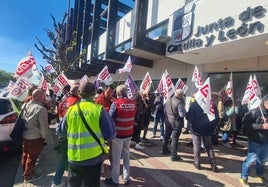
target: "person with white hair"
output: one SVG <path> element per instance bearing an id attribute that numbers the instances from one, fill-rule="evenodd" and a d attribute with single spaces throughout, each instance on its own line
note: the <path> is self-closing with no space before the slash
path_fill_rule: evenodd
<path id="1" fill-rule="evenodd" d="M 116 128 L 116 138 L 112 142 L 112 164 L 111 177 L 105 179 L 104 183 L 114 186 L 119 186 L 120 165 L 120 161 L 122 157 L 123 160 L 123 173 L 122 177 L 125 185 L 129 184 L 130 176 L 130 160 L 129 155 L 131 139 L 133 134 L 134 128 L 134 121 L 137 110 L 136 103 L 135 101 L 128 98 L 127 95 L 127 87 L 124 85 L 119 85 L 116 89 L 117 98 L 112 104 L 109 112 L 110 116 L 114 119 Z"/>
<path id="2" fill-rule="evenodd" d="M 170 125 L 166 125 L 166 130 L 164 139 L 163 144 L 162 151 L 166 148 L 168 140 L 171 134 L 171 157 L 170 157 L 172 161 L 180 161 L 181 159 L 177 154 L 179 136 L 180 136 L 182 128 L 184 125 L 184 117 L 186 112 L 185 108 L 184 91 L 181 89 L 176 89 L 175 92 L 174 96 L 170 97 L 166 102 L 165 105 L 166 119 L 166 123 Z"/>

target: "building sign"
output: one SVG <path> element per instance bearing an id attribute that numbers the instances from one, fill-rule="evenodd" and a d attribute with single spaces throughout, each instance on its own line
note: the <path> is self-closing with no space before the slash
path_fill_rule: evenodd
<path id="1" fill-rule="evenodd" d="M 179 53 L 183 53 L 184 51 L 193 50 L 205 47 L 212 46 L 216 40 L 221 43 L 222 42 L 232 41 L 237 39 L 264 32 L 265 25 L 261 21 L 257 21 L 253 22 L 252 19 L 260 19 L 264 17 L 267 10 L 262 6 L 258 6 L 254 8 L 249 7 L 243 11 L 239 15 L 238 20 L 236 20 L 230 16 L 218 20 L 209 24 L 202 26 L 198 25 L 195 33 L 191 34 L 192 30 L 193 22 L 193 5 L 186 5 L 186 6 L 174 12 L 173 19 L 172 40 L 171 44 L 167 46 L 167 52 L 172 53 L 176 52 Z M 236 21 L 241 22 L 240 26 L 235 26 Z M 179 14 L 179 12 L 184 12 L 184 14 Z M 188 9 L 185 8 L 188 7 Z"/>
<path id="2" fill-rule="evenodd" d="M 188 3 L 187 5 L 178 10 L 174 12 L 174 17 L 172 33 L 173 33 L 172 35 L 173 41 L 180 42 L 184 41 L 185 40 L 191 36 L 193 28 L 192 26 L 193 14 L 192 12 L 194 3 Z"/>

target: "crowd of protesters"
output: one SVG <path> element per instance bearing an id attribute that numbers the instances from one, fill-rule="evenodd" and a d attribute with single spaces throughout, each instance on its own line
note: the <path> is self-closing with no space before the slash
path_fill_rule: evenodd
<path id="1" fill-rule="evenodd" d="M 267 121 L 268 107 L 268 99 L 263 99 L 260 107 L 248 112 L 245 108 L 229 98 L 223 100 L 217 93 L 212 92 L 212 103 L 215 114 L 215 119 L 211 121 L 196 101 L 194 95 L 191 99 L 189 108 L 186 108 L 185 96 L 182 89 L 176 89 L 174 94 L 164 102 L 163 93 L 140 92 L 132 99 L 127 98 L 127 86 L 119 85 L 115 88 L 111 85 L 95 89 L 93 83 L 87 82 L 82 84 L 66 85 L 62 91 L 62 95 L 57 98 L 52 91 L 46 96 L 42 90 L 35 87 L 30 88 L 24 105 L 25 109 L 23 115 L 27 120 L 27 128 L 23 136 L 23 147 L 22 162 L 24 181 L 29 182 L 40 178 L 42 173 L 35 171 L 35 163 L 45 143 L 51 121 L 54 119 L 58 122 L 57 131 L 61 153 L 61 157 L 52 183 L 54 187 L 66 185 L 62 179 L 65 169 L 69 169 L 68 186 L 81 186 L 82 182 L 86 186 L 100 186 L 100 176 L 103 169 L 102 163 L 108 157 L 111 167 L 111 176 L 105 179 L 105 183 L 115 186 L 119 185 L 120 165 L 120 160 L 123 159 L 123 178 L 124 184 L 130 184 L 130 146 L 134 145 L 135 149 L 142 151 L 145 147 L 142 143 L 148 143 L 147 131 L 153 116 L 153 127 L 151 140 L 159 137 L 162 142 L 161 153 L 165 155 L 170 155 L 170 160 L 175 162 L 183 160 L 178 155 L 178 145 L 183 126 L 185 129 L 184 134 L 192 133 L 193 157 L 193 164 L 197 170 L 202 169 L 200 155 L 203 149 L 207 152 L 212 172 L 219 172 L 213 146 L 219 144 L 218 136 L 222 135 L 221 144 L 230 149 L 236 142 L 237 133 L 242 130 L 242 123 L 248 138 L 248 155 L 242 165 L 241 178 L 241 183 L 246 184 L 252 165 L 256 165 L 256 172 L 262 183 L 267 182 L 264 176 L 264 165 L 268 157 L 268 125 Z M 230 128 L 222 128 L 230 120 Z M 160 124 L 159 136 L 157 136 L 158 124 Z M 232 136 L 232 145 L 228 142 Z"/>

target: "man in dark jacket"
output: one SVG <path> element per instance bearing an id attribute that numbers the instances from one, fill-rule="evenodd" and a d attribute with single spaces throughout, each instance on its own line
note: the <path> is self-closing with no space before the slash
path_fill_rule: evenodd
<path id="1" fill-rule="evenodd" d="M 256 176 L 259 181 L 267 185 L 267 179 L 264 178 L 264 167 L 265 163 L 268 159 L 268 94 L 263 99 L 259 107 L 249 111 L 250 112 L 246 113 L 242 121 L 242 123 L 244 126 L 246 133 L 248 137 L 248 153 L 246 158 L 242 165 L 241 180 L 241 184 L 247 184 L 248 177 L 250 173 L 251 166 L 255 165 L 256 171 Z"/>
<path id="2" fill-rule="evenodd" d="M 174 161 L 180 161 L 181 159 L 177 154 L 178 143 L 179 137 L 180 136 L 183 125 L 184 117 L 186 112 L 185 108 L 184 93 L 182 89 L 177 89 L 175 92 L 174 96 L 173 96 L 167 100 L 165 104 L 166 120 L 167 120 L 166 125 L 166 129 L 165 136 L 163 141 L 162 154 L 165 152 L 168 152 L 167 147 L 168 138 L 169 138 L 171 134 L 171 160 Z"/>
<path id="3" fill-rule="evenodd" d="M 218 170 L 216 164 L 215 156 L 214 151 L 212 145 L 212 135 L 218 122 L 219 118 L 218 112 L 216 107 L 214 103 L 215 119 L 211 121 L 210 121 L 207 116 L 197 102 L 193 102 L 190 107 L 187 113 L 186 114 L 186 118 L 189 122 L 191 124 L 190 128 L 192 133 L 193 144 L 194 160 L 194 165 L 197 169 L 201 169 L 200 161 L 201 147 L 201 141 L 203 138 L 203 142 L 208 155 L 209 160 L 212 167 L 212 172 L 217 172 Z M 214 99 L 213 96 L 212 99 Z"/>

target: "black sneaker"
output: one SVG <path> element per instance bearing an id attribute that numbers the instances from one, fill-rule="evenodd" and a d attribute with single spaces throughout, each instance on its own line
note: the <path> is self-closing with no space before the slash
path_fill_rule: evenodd
<path id="1" fill-rule="evenodd" d="M 113 186 L 117 186 L 120 184 L 113 182 L 112 178 L 105 178 L 104 182 L 109 185 Z"/>
<path id="2" fill-rule="evenodd" d="M 199 170 L 201 170 L 201 168 L 200 164 L 196 164 L 194 163 L 195 168 Z"/>
<path id="3" fill-rule="evenodd" d="M 129 185 L 129 180 L 124 180 L 124 185 Z"/>
<path id="4" fill-rule="evenodd" d="M 40 173 L 34 173 L 34 174 L 31 178 L 27 179 L 24 179 L 24 181 L 25 183 L 37 180 L 41 178 L 42 174 Z"/>
<path id="5" fill-rule="evenodd" d="M 218 172 L 219 171 L 216 165 L 213 165 L 212 168 L 211 168 L 213 172 Z"/>
<path id="6" fill-rule="evenodd" d="M 181 161 L 183 159 L 181 157 L 177 156 L 169 158 L 172 160 L 170 161 Z"/>

